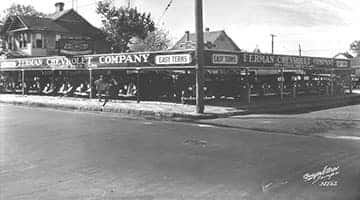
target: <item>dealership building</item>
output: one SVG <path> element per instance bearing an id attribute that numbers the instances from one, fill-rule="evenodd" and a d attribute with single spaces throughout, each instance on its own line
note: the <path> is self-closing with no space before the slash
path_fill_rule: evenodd
<path id="1" fill-rule="evenodd" d="M 64 85 L 70 88 L 67 96 L 74 96 L 73 92 L 81 86 L 85 88 L 86 97 L 91 98 L 95 96 L 94 82 L 100 75 L 104 75 L 107 80 L 116 80 L 116 92 L 112 98 L 125 98 L 141 100 L 157 100 L 194 103 L 195 97 L 195 73 L 197 62 L 195 58 L 195 47 L 196 41 L 194 35 L 187 31 L 183 37 L 169 51 L 153 52 L 141 52 L 109 54 L 100 31 L 91 25 L 72 9 L 64 10 L 64 4 L 56 3 L 56 13 L 46 18 L 40 18 L 20 16 L 12 16 L 7 19 L 1 34 L 7 37 L 7 48 L 11 50 L 8 58 L 0 61 L 0 93 L 41 94 L 50 84 L 55 89 L 50 95 L 58 95 L 57 91 Z M 206 102 L 228 100 L 252 103 L 265 98 L 277 98 L 281 100 L 288 98 L 296 98 L 302 95 L 324 95 L 328 96 L 345 95 L 346 91 L 351 93 L 351 74 L 350 61 L 345 59 L 270 54 L 247 52 L 242 51 L 224 31 L 211 31 L 207 28 L 204 33 L 205 55 L 205 81 L 204 90 Z"/>

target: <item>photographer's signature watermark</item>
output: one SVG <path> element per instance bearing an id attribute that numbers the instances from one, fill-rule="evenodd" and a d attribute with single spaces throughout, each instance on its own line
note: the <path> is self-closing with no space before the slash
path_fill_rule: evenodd
<path id="1" fill-rule="evenodd" d="M 338 166 L 333 167 L 327 166 L 325 166 L 321 171 L 313 173 L 305 173 L 303 176 L 304 181 L 311 184 L 317 184 L 322 187 L 333 187 L 338 186 L 338 181 L 333 179 L 336 178 L 334 177 L 340 173 L 339 171 L 340 167 Z"/>

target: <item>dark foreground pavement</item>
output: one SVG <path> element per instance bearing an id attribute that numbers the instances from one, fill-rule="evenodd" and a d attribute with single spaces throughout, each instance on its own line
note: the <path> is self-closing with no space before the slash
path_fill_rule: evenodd
<path id="1" fill-rule="evenodd" d="M 319 136 L 333 138 L 351 138 L 360 140 L 360 105 L 350 105 L 352 106 L 347 106 L 318 111 L 314 111 L 309 113 L 293 114 L 257 114 L 236 116 L 225 118 L 211 119 L 199 120 L 198 122 L 209 125 L 244 129 L 277 133 L 284 133 L 298 135 Z"/>
<path id="2" fill-rule="evenodd" d="M 29 95 L 7 94 L 0 94 L 0 103 L 19 105 L 26 105 L 32 107 L 45 107 L 65 110 L 88 111 L 116 113 L 144 119 L 168 120 L 175 121 L 190 121 L 204 119 L 210 119 L 233 116 L 240 115 L 246 115 L 260 113 L 282 114 L 287 113 L 301 113 L 324 109 L 356 104 L 360 104 L 360 95 L 356 94 L 341 96 L 335 96 L 331 97 L 325 96 L 303 96 L 295 99 L 291 98 L 286 98 L 282 102 L 276 97 L 263 98 L 254 100 L 251 105 L 241 100 L 227 100 L 225 99 L 206 102 L 210 104 L 205 106 L 205 114 L 200 114 L 195 112 L 195 105 L 183 104 L 166 102 L 146 101 L 137 102 L 130 100 L 112 100 L 103 107 L 103 102 L 100 102 L 96 99 L 92 99 L 69 97 L 49 96 Z"/>
<path id="3" fill-rule="evenodd" d="M 302 136 L 244 129 L 233 129 L 194 124 L 123 119 L 111 114 L 100 114 L 80 112 L 61 111 L 39 108 L 20 107 L 0 104 L 0 200 L 23 199 L 113 199 L 139 200 L 164 199 L 276 199 L 327 199 L 360 200 L 360 140 L 342 140 L 319 137 Z M 304 181 L 305 173 L 308 179 L 312 173 L 317 178 L 325 178 L 313 183 Z M 325 166 L 333 168 L 335 174 L 327 173 L 320 176 Z M 323 180 L 334 186 L 319 186 Z"/>

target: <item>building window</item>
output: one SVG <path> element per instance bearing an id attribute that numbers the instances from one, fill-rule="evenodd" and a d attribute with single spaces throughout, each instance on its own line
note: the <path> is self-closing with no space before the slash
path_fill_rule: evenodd
<path id="1" fill-rule="evenodd" d="M 8 48 L 11 50 L 13 50 L 13 39 L 11 35 L 8 39 Z"/>
<path id="2" fill-rule="evenodd" d="M 36 33 L 35 36 L 34 40 L 35 38 L 34 48 L 43 48 L 43 35 L 40 33 Z"/>
<path id="3" fill-rule="evenodd" d="M 18 36 L 19 44 L 19 48 L 26 48 L 28 42 L 28 38 L 27 33 L 20 33 L 19 38 Z"/>
<path id="4" fill-rule="evenodd" d="M 56 49 L 60 48 L 60 43 L 61 35 L 60 34 L 56 34 L 55 39 L 56 43 L 55 41 L 55 48 L 58 48 Z"/>
<path id="5" fill-rule="evenodd" d="M 23 48 L 23 35 L 24 34 L 20 33 L 17 39 L 18 39 L 19 43 L 19 48 Z"/>
<path id="6" fill-rule="evenodd" d="M 29 41 L 29 38 L 27 33 L 23 33 L 23 44 L 24 48 L 26 48 Z"/>

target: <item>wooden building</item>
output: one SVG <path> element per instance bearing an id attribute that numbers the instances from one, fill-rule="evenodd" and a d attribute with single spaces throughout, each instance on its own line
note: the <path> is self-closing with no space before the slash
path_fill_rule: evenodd
<path id="1" fill-rule="evenodd" d="M 224 30 L 218 31 L 210 31 L 207 27 L 204 33 L 204 37 L 205 49 L 208 50 L 223 50 L 236 51 L 240 51 L 240 49 L 232 39 L 228 36 Z M 188 31 L 186 31 L 184 36 L 170 49 L 173 50 L 184 50 L 195 49 L 196 43 L 196 37 L 195 33 L 191 33 Z"/>
<path id="2" fill-rule="evenodd" d="M 73 9 L 64 10 L 64 3 L 60 2 L 55 4 L 55 12 L 45 17 L 29 16 L 8 16 L 0 33 L 5 42 L 9 57 L 27 57 L 50 56 L 61 54 L 60 50 L 67 50 L 62 54 L 81 54 L 102 53 L 107 51 L 103 34 L 99 29 L 93 26 Z"/>

